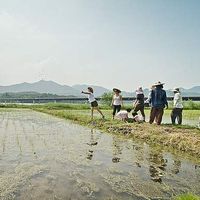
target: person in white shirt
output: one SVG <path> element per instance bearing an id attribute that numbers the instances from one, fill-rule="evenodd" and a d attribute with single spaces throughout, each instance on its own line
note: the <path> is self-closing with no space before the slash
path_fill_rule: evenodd
<path id="1" fill-rule="evenodd" d="M 143 116 L 136 114 L 138 113 L 134 113 L 132 114 L 133 116 L 133 121 L 136 122 L 140 123 L 145 122 Z"/>
<path id="2" fill-rule="evenodd" d="M 91 105 L 91 118 L 93 121 L 93 116 L 94 110 L 97 110 L 101 115 L 103 119 L 105 118 L 103 114 L 99 108 L 98 105 L 98 103 L 94 96 L 94 91 L 92 87 L 88 87 L 88 91 L 86 92 L 82 91 L 82 94 L 87 94 L 88 96 L 88 100 Z"/>
<path id="3" fill-rule="evenodd" d="M 128 110 L 123 110 L 118 112 L 116 115 L 117 119 L 124 121 L 128 121 L 129 117 L 128 115 L 131 111 L 131 109 L 126 109 Z"/>
<path id="4" fill-rule="evenodd" d="M 113 90 L 114 94 L 112 100 L 111 106 L 113 107 L 113 114 L 112 112 L 113 116 L 113 120 L 114 118 L 116 113 L 118 113 L 120 111 L 123 104 L 122 95 L 120 95 L 121 91 L 119 89 L 115 88 Z"/>
<path id="5" fill-rule="evenodd" d="M 171 114 L 171 118 L 172 124 L 175 124 L 177 118 L 177 120 L 179 125 L 182 124 L 182 112 L 183 108 L 182 97 L 180 91 L 180 89 L 179 88 L 175 88 L 173 91 L 174 93 L 173 108 Z"/>

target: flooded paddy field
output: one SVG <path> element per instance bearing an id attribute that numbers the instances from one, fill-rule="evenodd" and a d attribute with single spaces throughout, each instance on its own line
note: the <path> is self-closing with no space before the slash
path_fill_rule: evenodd
<path id="1" fill-rule="evenodd" d="M 133 199 L 137 200 L 150 199 L 171 199 L 172 196 L 189 191 L 200 195 L 200 162 L 184 158 L 181 154 L 174 154 L 162 149 L 153 148 L 144 143 L 139 143 L 132 140 L 125 139 L 115 135 L 103 133 L 97 130 L 92 130 L 78 125 L 71 122 L 48 115 L 28 110 L 2 110 L 0 113 L 0 199 L 13 199 L 20 200 L 35 199 L 40 200 L 82 199 Z"/>

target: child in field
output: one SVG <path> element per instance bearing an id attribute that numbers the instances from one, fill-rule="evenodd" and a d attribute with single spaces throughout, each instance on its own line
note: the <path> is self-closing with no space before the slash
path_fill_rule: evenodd
<path id="1" fill-rule="evenodd" d="M 88 87 L 88 91 L 86 92 L 82 91 L 82 94 L 87 94 L 88 96 L 88 100 L 91 105 L 91 118 L 93 121 L 93 116 L 94 110 L 97 110 L 101 115 L 103 119 L 105 118 L 103 114 L 99 108 L 98 105 L 98 103 L 94 96 L 94 92 L 92 87 Z"/>
<path id="2" fill-rule="evenodd" d="M 117 119 L 119 119 L 123 121 L 128 121 L 129 120 L 129 116 L 128 115 L 131 111 L 131 109 L 128 109 L 120 111 L 116 114 Z"/>

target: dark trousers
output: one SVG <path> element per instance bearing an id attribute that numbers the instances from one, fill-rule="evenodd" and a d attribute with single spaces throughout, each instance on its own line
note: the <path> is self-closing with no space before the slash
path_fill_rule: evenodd
<path id="1" fill-rule="evenodd" d="M 182 124 L 182 110 L 184 109 L 180 108 L 173 108 L 172 112 L 171 113 L 171 118 L 172 124 L 175 124 L 176 118 L 178 123 L 178 124 Z"/>
<path id="2" fill-rule="evenodd" d="M 152 107 L 150 113 L 150 118 L 149 122 L 151 125 L 154 121 L 155 120 L 157 125 L 160 125 L 162 121 L 162 119 L 164 112 L 164 108 L 158 108 Z"/>
<path id="3" fill-rule="evenodd" d="M 114 117 L 116 113 L 118 113 L 121 109 L 121 105 L 113 105 L 113 115 Z"/>
<path id="4" fill-rule="evenodd" d="M 135 108 L 134 109 L 132 115 L 133 113 L 133 117 L 136 113 L 137 114 L 138 111 L 140 111 L 142 116 L 143 116 L 144 121 L 145 121 L 145 117 L 144 108 L 144 104 L 136 104 Z"/>

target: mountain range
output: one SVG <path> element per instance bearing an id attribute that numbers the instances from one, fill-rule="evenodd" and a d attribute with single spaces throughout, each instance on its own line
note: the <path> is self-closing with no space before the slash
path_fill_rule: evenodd
<path id="1" fill-rule="evenodd" d="M 32 83 L 25 83 L 27 82 L 6 86 L 0 86 L 0 93 L 19 93 L 30 92 L 45 93 L 62 96 L 73 96 L 80 97 L 82 96 L 81 91 L 87 89 L 88 85 L 85 84 L 81 85 L 75 85 L 71 86 L 65 85 L 61 85 L 53 81 L 49 81 L 41 80 L 40 81 Z M 200 86 L 194 86 L 193 88 L 187 89 L 181 88 L 182 94 L 182 96 L 188 97 L 189 96 L 200 96 Z M 89 85 L 94 88 L 95 94 L 99 98 L 103 93 L 107 92 L 111 92 L 111 89 L 106 88 L 99 86 Z M 123 90 L 122 95 L 126 97 L 130 97 L 135 95 L 134 92 L 128 92 L 124 91 Z M 172 90 L 167 90 L 167 94 L 168 96 L 172 96 L 174 94 L 170 91 Z M 144 89 L 144 92 L 146 96 L 148 95 L 149 91 L 148 89 Z"/>

